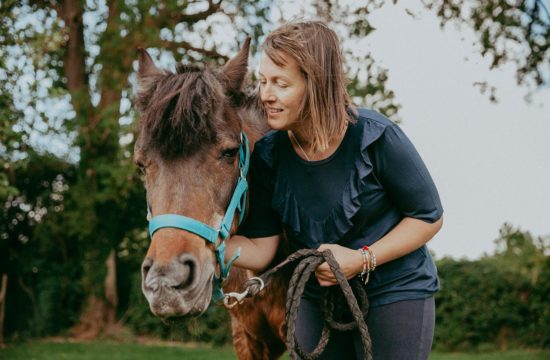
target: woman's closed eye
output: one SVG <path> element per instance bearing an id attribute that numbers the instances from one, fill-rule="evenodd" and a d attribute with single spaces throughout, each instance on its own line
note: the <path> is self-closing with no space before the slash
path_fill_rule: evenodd
<path id="1" fill-rule="evenodd" d="M 279 80 L 277 80 L 271 84 L 273 85 L 273 84 L 281 88 L 285 88 L 289 87 L 289 84 L 287 82 Z M 267 85 L 268 81 L 265 79 L 260 79 L 259 82 L 261 86 L 263 86 Z"/>

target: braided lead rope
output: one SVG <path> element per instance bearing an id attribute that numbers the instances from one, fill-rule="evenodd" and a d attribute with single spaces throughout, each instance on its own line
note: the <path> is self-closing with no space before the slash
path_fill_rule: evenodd
<path id="1" fill-rule="evenodd" d="M 366 292 L 359 280 L 354 278 L 352 283 L 362 306 L 360 307 L 351 287 L 341 270 L 331 251 L 327 250 L 320 252 L 313 249 L 304 249 L 295 252 L 278 265 L 261 275 L 262 283 L 252 277 L 244 283 L 246 290 L 241 294 L 245 297 L 252 297 L 258 294 L 268 283 L 271 276 L 287 265 L 294 262 L 299 261 L 293 272 L 289 284 L 286 301 L 287 347 L 291 359 L 298 359 L 298 356 L 305 360 L 315 360 L 321 355 L 329 341 L 331 330 L 347 331 L 358 328 L 361 335 L 365 360 L 372 360 L 372 345 L 367 326 L 364 319 L 368 312 L 369 305 Z M 340 287 L 332 287 L 327 290 L 323 299 L 323 312 L 325 321 L 319 342 L 313 351 L 305 354 L 297 342 L 295 332 L 297 313 L 305 286 L 311 275 L 319 265 L 326 261 L 333 272 Z M 354 320 L 346 324 L 342 322 L 342 315 L 344 311 L 342 297 L 346 300 Z"/>

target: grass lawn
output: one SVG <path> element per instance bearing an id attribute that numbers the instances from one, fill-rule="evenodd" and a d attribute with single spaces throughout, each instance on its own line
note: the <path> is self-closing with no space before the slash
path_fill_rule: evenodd
<path id="1" fill-rule="evenodd" d="M 131 360 L 159 359 L 164 360 L 212 360 L 237 359 L 230 347 L 215 348 L 200 346 L 179 345 L 171 343 L 164 345 L 149 345 L 128 343 L 98 342 L 84 343 L 33 341 L 24 343 L 13 344 L 4 349 L 0 349 L 0 360 L 51 360 L 56 359 L 87 360 L 98 359 Z M 550 360 L 550 351 L 511 351 L 500 353 L 433 353 L 429 360 L 544 360 Z"/>

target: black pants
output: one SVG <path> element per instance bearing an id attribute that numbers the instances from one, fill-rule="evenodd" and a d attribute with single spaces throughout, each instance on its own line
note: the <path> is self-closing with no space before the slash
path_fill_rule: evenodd
<path id="1" fill-rule="evenodd" d="M 403 301 L 371 308 L 367 317 L 367 323 L 371 339 L 374 360 L 427 360 L 431 349 L 435 323 L 435 308 L 434 297 L 426 299 Z M 318 301 L 302 298 L 297 318 L 296 331 L 298 342 L 305 351 L 311 352 L 318 342 L 323 325 L 322 313 Z M 362 342 L 358 330 L 347 332 L 332 331 L 330 340 L 320 359 L 359 359 L 363 360 Z"/>

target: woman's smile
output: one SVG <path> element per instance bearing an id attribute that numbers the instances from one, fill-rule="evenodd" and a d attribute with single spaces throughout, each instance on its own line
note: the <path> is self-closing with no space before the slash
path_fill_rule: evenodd
<path id="1" fill-rule="evenodd" d="M 273 117 L 278 116 L 282 111 L 283 113 L 283 109 L 278 108 L 274 107 L 267 107 L 267 110 L 268 116 L 272 116 Z"/>

